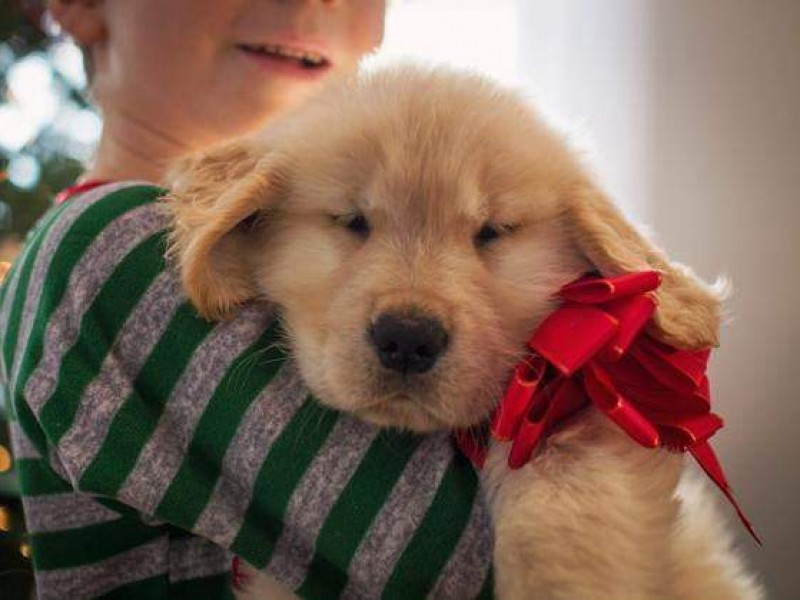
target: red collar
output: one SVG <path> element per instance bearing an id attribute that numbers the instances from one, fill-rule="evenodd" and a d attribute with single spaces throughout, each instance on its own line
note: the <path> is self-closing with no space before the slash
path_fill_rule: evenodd
<path id="1" fill-rule="evenodd" d="M 111 182 L 108 180 L 87 180 L 77 183 L 64 189 L 55 196 L 54 201 L 54 205 L 59 205 L 73 196 L 90 190 Z"/>

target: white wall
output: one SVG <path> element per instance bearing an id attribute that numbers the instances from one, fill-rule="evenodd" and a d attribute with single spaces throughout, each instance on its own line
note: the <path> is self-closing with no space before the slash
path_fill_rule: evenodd
<path id="1" fill-rule="evenodd" d="M 752 563 L 764 574 L 776 600 L 800 598 L 800 434 L 800 400 L 795 377 L 800 371 L 800 110 L 800 3 L 796 0 L 653 0 L 655 85 L 652 216 L 666 248 L 708 277 L 724 272 L 732 278 L 735 292 L 729 304 L 732 315 L 712 370 L 717 406 L 728 422 L 716 444 L 740 500 L 763 535 L 765 546 L 760 551 L 743 539 Z"/>
<path id="2" fill-rule="evenodd" d="M 650 7 L 641 0 L 518 0 L 518 79 L 536 101 L 578 136 L 579 145 L 587 151 L 590 161 L 607 190 L 628 215 L 639 220 L 648 220 L 648 205 L 650 130 L 652 103 L 650 99 Z"/>
<path id="3" fill-rule="evenodd" d="M 725 328 L 722 346 L 715 354 L 711 371 L 716 410 L 726 418 L 726 428 L 713 440 L 739 500 L 765 540 L 765 548 L 759 550 L 733 521 L 751 565 L 762 574 L 775 600 L 800 599 L 800 430 L 800 398 L 796 391 L 795 372 L 800 372 L 800 139 L 800 0 L 518 0 L 519 75 L 556 109 L 583 120 L 599 151 L 597 166 L 625 211 L 653 226 L 660 242 L 674 258 L 692 265 L 708 280 L 722 273 L 731 277 L 736 291 L 729 304 L 734 319 Z"/>
<path id="4" fill-rule="evenodd" d="M 515 83 L 517 46 L 516 33 L 516 0 L 399 0 L 390 4 L 387 17 L 385 37 L 381 51 L 382 55 L 393 57 L 412 57 L 480 71 L 500 80 L 510 83 Z"/>

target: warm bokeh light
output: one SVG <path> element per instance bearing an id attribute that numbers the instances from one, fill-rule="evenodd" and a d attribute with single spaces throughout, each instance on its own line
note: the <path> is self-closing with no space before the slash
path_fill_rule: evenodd
<path id="1" fill-rule="evenodd" d="M 12 457 L 9 449 L 2 445 L 0 445 L 0 473 L 6 472 L 10 470 L 12 466 Z M 0 262 L 0 283 L 8 270 L 8 263 L 4 263 Z"/>

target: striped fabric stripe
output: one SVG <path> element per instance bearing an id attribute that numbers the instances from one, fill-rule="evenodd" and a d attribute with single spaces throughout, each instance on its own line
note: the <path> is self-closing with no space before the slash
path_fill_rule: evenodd
<path id="1" fill-rule="evenodd" d="M 47 496 L 48 495 L 70 493 L 74 491 L 72 485 L 54 471 L 47 459 L 42 458 L 38 459 L 17 459 L 16 463 L 20 476 L 20 483 L 23 494 L 27 497 Z"/>
<path id="2" fill-rule="evenodd" d="M 164 259 L 166 217 L 157 204 L 161 189 L 139 185 L 120 185 L 94 189 L 54 210 L 40 222 L 0 293 L 2 383 L 10 389 L 16 420 L 12 427 L 41 598 L 229 598 L 229 550 L 272 574 L 306 598 L 491 598 L 491 529 L 474 470 L 456 453 L 448 434 L 418 436 L 382 431 L 323 407 L 303 385 L 296 367 L 280 346 L 281 330 L 270 306 L 247 306 L 234 320 L 213 325 L 199 319 L 180 293 L 178 275 Z"/>
<path id="3" fill-rule="evenodd" d="M 127 476 L 124 486 L 119 493 L 120 498 L 140 501 L 142 510 L 152 514 L 166 491 L 167 486 L 178 470 L 198 422 L 219 384 L 232 385 L 241 363 L 236 362 L 231 376 L 226 369 L 225 355 L 239 355 L 254 343 L 262 343 L 260 336 L 272 317 L 263 311 L 248 311 L 246 317 L 218 325 L 202 342 L 173 389 L 156 426 L 139 455 L 136 465 Z M 161 471 L 166 477 L 154 481 L 150 474 L 155 470 Z"/>
<path id="4" fill-rule="evenodd" d="M 103 232 L 102 238 L 84 255 L 66 284 L 67 292 L 56 309 L 49 316 L 45 337 L 55 342 L 44 349 L 41 357 L 34 357 L 39 361 L 30 378 L 29 385 L 23 380 L 20 385 L 25 385 L 25 392 L 37 414 L 53 392 L 59 367 L 72 346 L 77 343 L 80 330 L 74 316 L 75 307 L 87 306 L 93 303 L 97 292 L 95 288 L 100 289 L 99 283 L 105 280 L 119 260 L 132 249 L 137 240 L 130 240 L 128 244 L 123 244 L 119 237 L 138 217 L 145 216 L 144 211 L 148 210 L 148 206 L 143 206 L 138 209 L 122 216 Z M 150 218 L 146 229 L 153 234 L 158 230 L 160 222 Z"/>
<path id="5" fill-rule="evenodd" d="M 41 454 L 27 436 L 20 426 L 17 420 L 13 417 L 13 412 L 8 424 L 13 445 L 13 454 L 16 459 L 36 459 L 41 458 Z"/>
<path id="6" fill-rule="evenodd" d="M 171 583 L 169 590 L 169 596 L 170 600 L 197 600 L 200 598 L 218 598 L 226 600 L 233 600 L 233 594 L 231 584 L 230 573 L 190 579 Z M 153 596 L 133 595 L 130 600 L 146 597 L 151 597 Z"/>
<path id="7" fill-rule="evenodd" d="M 97 597 L 103 600 L 131 600 L 166 597 L 172 593 L 166 577 L 163 573 L 150 578 L 144 579 L 138 579 L 126 584 L 116 587 L 111 591 Z"/>
<path id="8" fill-rule="evenodd" d="M 476 475 L 473 471 L 459 467 L 459 463 L 467 459 L 457 454 L 448 466 L 434 499 L 417 531 L 396 565 L 382 596 L 383 599 L 425 598 L 431 590 L 430 583 L 436 581 L 437 575 L 444 567 L 465 527 L 470 515 L 470 504 L 465 503 L 453 505 L 448 501 L 454 488 L 468 489 L 475 493 L 477 489 Z"/>
<path id="9" fill-rule="evenodd" d="M 119 517 L 118 513 L 98 503 L 90 495 L 70 492 L 32 496 L 26 498 L 27 513 L 31 515 L 26 524 L 28 533 L 51 532 L 72 529 L 79 529 L 85 526 L 112 521 Z"/>
<path id="10" fill-rule="evenodd" d="M 140 301 L 128 321 L 142 326 L 124 327 L 115 338 L 98 372 L 87 387 L 68 430 L 59 441 L 59 452 L 72 467 L 75 479 L 82 477 L 118 418 L 120 409 L 126 399 L 136 395 L 136 383 L 124 375 L 141 369 L 144 363 L 152 364 L 152 350 L 158 338 L 146 332 L 162 333 L 164 328 L 157 323 L 148 329 L 149 315 L 174 313 L 180 303 L 179 288 L 171 277 L 158 276 Z M 122 388 L 121 382 L 130 384 Z M 87 432 L 93 434 L 87 437 Z"/>
<path id="11" fill-rule="evenodd" d="M 361 541 L 357 550 L 350 563 L 348 581 L 340 597 L 347 600 L 365 597 L 363 590 L 382 590 L 391 575 L 396 556 L 402 553 L 405 543 L 419 527 L 441 481 L 443 470 L 425 468 L 430 464 L 449 464 L 454 450 L 436 435 L 422 440 L 381 509 Z"/>
<path id="12" fill-rule="evenodd" d="M 148 588 L 147 595 L 130 595 L 126 597 L 144 600 L 151 598 L 168 598 L 168 583 L 166 576 L 168 565 L 167 557 L 168 539 L 166 535 L 125 551 L 107 559 L 89 563 L 75 568 L 43 569 L 37 565 L 36 577 L 37 599 L 42 600 L 56 600 L 107 597 L 106 594 L 135 589 L 142 591 L 137 584 L 143 581 L 154 580 L 158 582 L 158 589 Z M 34 560 L 41 551 L 33 541 L 32 545 Z"/>
<path id="13" fill-rule="evenodd" d="M 30 281 L 31 289 L 24 292 L 26 300 L 25 321 L 32 327 L 25 339 L 20 341 L 22 351 L 18 354 L 24 359 L 16 361 L 12 379 L 16 381 L 16 388 L 23 388 L 28 376 L 17 377 L 21 371 L 29 375 L 31 366 L 41 359 L 41 349 L 26 351 L 31 339 L 39 338 L 49 321 L 51 313 L 58 307 L 65 293 L 87 288 L 78 281 L 71 281 L 72 270 L 87 248 L 97 236 L 100 246 L 94 246 L 99 259 L 108 256 L 108 248 L 125 247 L 125 239 L 118 239 L 114 234 L 102 236 L 102 232 L 108 224 L 124 213 L 147 202 L 149 196 L 140 193 L 138 197 L 123 189 L 104 196 L 102 204 L 97 202 L 98 195 L 66 204 L 55 211 L 64 211 L 63 218 L 56 218 L 51 229 L 44 230 L 43 235 L 47 237 L 47 242 L 42 252 L 37 255 L 35 276 Z M 100 277 L 104 274 L 97 271 L 93 262 L 92 269 L 82 270 L 85 277 Z M 48 282 L 48 301 L 36 303 L 40 298 L 45 278 Z M 124 232 L 129 236 L 135 238 L 139 232 L 129 226 Z M 74 300 L 83 304 L 83 297 Z M 80 212 L 86 203 L 90 203 L 86 209 Z M 14 322 L 13 315 L 9 324 Z"/>
<path id="14" fill-rule="evenodd" d="M 5 279 L 4 284 L 0 290 L 0 297 L 2 301 L 0 312 L 0 322 L 9 323 L 5 338 L 6 343 L 16 344 L 16 332 L 12 332 L 19 326 L 23 298 L 18 295 L 17 291 L 22 284 L 23 290 L 27 284 L 22 281 L 29 279 L 29 273 L 32 266 L 31 257 L 36 255 L 43 236 L 42 232 L 48 229 L 55 218 L 59 216 L 58 211 L 52 211 L 44 216 L 28 235 L 27 243 L 19 257 L 12 266 Z M 6 358 L 4 364 L 9 361 L 13 347 L 7 348 L 4 343 L 3 351 Z M 12 319 L 12 312 L 16 308 L 16 313 Z"/>
<path id="15" fill-rule="evenodd" d="M 210 327 L 206 322 L 195 326 L 199 319 L 185 302 L 176 311 L 168 327 L 181 328 L 188 332 L 183 337 L 177 351 L 168 338 L 162 337 L 151 352 L 145 364 L 133 382 L 133 390 L 114 416 L 105 438 L 112 451 L 100 449 L 89 466 L 80 477 L 80 487 L 100 490 L 115 497 L 128 475 L 135 465 L 140 453 L 156 426 L 163 409 L 163 403 L 148 402 L 148 398 L 167 398 L 190 359 L 193 351 L 210 331 Z"/>
<path id="16" fill-rule="evenodd" d="M 57 210 L 43 217 L 37 226 L 28 236 L 28 245 L 24 248 L 20 258 L 12 268 L 3 288 L 9 290 L 4 300 L 2 319 L 1 323 L 5 329 L 2 344 L 2 369 L 0 369 L 5 382 L 11 381 L 10 377 L 15 365 L 14 361 L 22 313 L 27 295 L 27 288 L 34 262 L 43 239 L 50 226 L 60 215 L 61 210 Z M 13 413 L 14 420 L 21 420 L 32 426 L 27 431 L 29 440 L 42 454 L 47 446 L 43 436 L 34 426 L 30 408 L 23 406 Z"/>
<path id="17" fill-rule="evenodd" d="M 285 527 L 276 545 L 273 556 L 268 566 L 270 572 L 279 573 L 284 584 L 291 589 L 296 589 L 303 581 L 314 554 L 314 543 L 331 510 L 356 469 L 363 461 L 377 432 L 366 424 L 352 419 L 342 419 L 337 422 L 296 488 L 287 506 L 284 521 L 292 524 L 292 527 Z M 344 448 L 337 442 L 342 439 L 351 439 L 356 441 Z"/>
<path id="18" fill-rule="evenodd" d="M 262 337 L 232 364 L 216 390 L 200 420 L 181 466 L 156 510 L 154 514 L 181 519 L 175 523 L 191 530 L 207 504 L 218 479 L 225 451 L 249 405 L 274 376 L 279 364 L 270 358 L 280 351 L 271 346 L 276 332 L 274 326 L 267 329 Z M 260 348 L 270 348 L 268 355 L 262 360 L 263 368 L 247 368 Z"/>
<path id="19" fill-rule="evenodd" d="M 46 223 L 29 239 L 30 250 L 24 254 L 16 283 L 16 293 L 11 299 L 13 303 L 8 318 L 8 327 L 4 342 L 4 356 L 6 365 L 13 367 L 9 371 L 17 368 L 19 361 L 12 361 L 18 341 L 20 330 L 30 323 L 33 316 L 32 306 L 35 302 L 35 298 L 31 299 L 26 293 L 34 271 L 37 266 L 39 272 L 46 270 L 48 257 L 52 255 L 53 247 L 57 245 L 68 229 L 70 222 L 68 218 L 59 219 L 62 212 L 71 213 L 77 213 L 77 208 L 64 206 L 54 211 L 52 215 L 45 217 Z M 53 243 L 43 252 L 39 252 L 45 238 L 49 236 Z"/>
<path id="20" fill-rule="evenodd" d="M 139 521 L 125 517 L 119 517 L 115 520 L 92 524 L 78 528 L 56 531 L 35 533 L 30 536 L 31 544 L 38 552 L 35 559 L 36 569 L 49 570 L 77 567 L 110 558 L 131 547 L 149 542 L 163 535 L 159 528 L 146 527 Z"/>
<path id="21" fill-rule="evenodd" d="M 432 597 L 451 600 L 457 600 L 466 594 L 481 597 L 488 591 L 484 587 L 491 578 L 490 565 L 486 565 L 486 569 L 466 572 L 460 566 L 464 564 L 476 564 L 480 562 L 480 557 L 491 553 L 492 549 L 488 539 L 480 537 L 479 532 L 491 528 L 491 524 L 486 513 L 482 511 L 480 503 L 476 503 L 473 507 L 470 517 L 470 525 L 466 529 L 450 557 L 446 566 L 442 569 L 437 582 L 431 593 Z"/>
<path id="22" fill-rule="evenodd" d="M 193 537 L 187 537 L 183 539 L 176 539 L 170 546 L 170 580 L 174 582 L 203 578 L 214 575 L 228 573 L 232 559 L 232 555 L 224 549 L 203 538 Z"/>
<path id="23" fill-rule="evenodd" d="M 283 517 L 293 491 L 334 426 L 338 417 L 333 413 L 322 409 L 313 398 L 308 397 L 273 445 L 256 480 L 253 498 L 243 525 L 233 543 L 232 550 L 237 554 L 250 557 L 249 562 L 257 567 L 262 568 L 269 562 L 276 543 L 283 529 Z M 302 436 L 304 429 L 312 429 L 312 436 Z M 301 439 L 307 440 L 302 445 L 297 442 Z"/>
<path id="24" fill-rule="evenodd" d="M 358 548 L 357 544 L 364 536 L 402 474 L 402 471 L 385 469 L 383 446 L 390 433 L 385 433 L 383 438 L 374 441 L 354 475 L 336 501 L 316 539 L 316 551 L 313 564 L 297 593 L 303 596 L 325 598 L 337 598 L 346 585 L 346 571 Z M 411 437 L 404 443 L 397 444 L 397 461 L 406 467 L 419 444 L 418 438 Z M 357 504 L 360 510 L 354 516 L 350 508 Z M 348 531 L 358 532 L 357 536 L 344 535 Z"/>
<path id="25" fill-rule="evenodd" d="M 157 271 L 139 265 L 153 266 L 151 257 L 160 255 L 163 251 L 163 237 L 155 233 L 125 256 L 116 272 L 103 287 L 82 320 L 77 340 L 63 358 L 58 369 L 56 386 L 39 411 L 39 420 L 50 434 L 51 440 L 57 444 L 67 432 L 72 424 L 85 391 L 97 374 L 91 365 L 102 365 L 113 341 L 142 294 L 147 290 Z M 134 275 L 127 275 L 130 270 Z"/>
<path id="26" fill-rule="evenodd" d="M 289 363 L 276 375 L 274 380 L 266 387 L 258 399 L 250 405 L 225 455 L 221 472 L 238 472 L 238 479 L 224 478 L 219 480 L 212 495 L 195 525 L 198 530 L 207 532 L 208 537 L 225 547 L 231 547 L 235 539 L 256 491 L 255 483 L 264 460 L 279 435 L 299 407 L 306 395 L 306 391 L 298 382 L 293 364 Z"/>
<path id="27" fill-rule="evenodd" d="M 24 301 L 26 318 L 35 318 L 28 339 L 22 340 L 19 358 L 14 361 L 11 382 L 15 399 L 22 396 L 20 390 L 24 389 L 29 402 L 15 404 L 16 415 L 32 442 L 43 452 L 46 442 L 33 414 L 33 407 L 39 408 L 49 395 L 36 396 L 34 391 L 26 389 L 26 384 L 40 360 L 44 348 L 64 346 L 65 335 L 58 330 L 59 321 L 50 322 L 49 318 L 67 291 L 77 294 L 66 313 L 85 307 L 86 299 L 79 294 L 81 290 L 94 288 L 93 283 L 105 274 L 92 263 L 90 268 L 83 269 L 76 281 L 71 276 L 74 263 L 96 237 L 99 245 L 92 246 L 100 259 L 107 257 L 105 240 L 110 240 L 112 248 L 117 248 L 113 234 L 103 236 L 105 226 L 121 215 L 152 200 L 152 193 L 146 192 L 147 188 L 133 187 L 119 184 L 98 188 L 55 209 L 52 218 L 33 241 L 34 245 L 47 237 L 48 243 L 39 255 L 33 254 L 24 284 L 18 286 L 15 305 L 22 306 Z M 4 348 L 8 354 L 13 353 L 17 343 L 14 327 L 21 317 L 12 312 L 8 322 L 9 336 L 5 337 Z M 48 279 L 48 295 L 42 299 L 43 280 L 34 280 L 29 291 L 28 282 L 34 259 L 41 266 L 37 272 Z M 43 382 L 52 382 L 55 374 L 63 372 L 57 366 L 43 362 L 41 372 Z M 30 344 L 30 339 L 42 340 L 45 326 L 49 329 L 47 337 L 51 344 Z M 124 232 L 129 236 L 136 236 L 136 228 L 129 225 Z M 78 402 L 67 397 L 59 399 L 73 406 Z M 7 354 L 6 365 L 12 364 Z M 67 378 L 77 373 L 67 372 Z"/>

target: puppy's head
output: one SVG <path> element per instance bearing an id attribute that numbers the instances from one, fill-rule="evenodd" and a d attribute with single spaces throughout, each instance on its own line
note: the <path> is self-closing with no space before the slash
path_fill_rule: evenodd
<path id="1" fill-rule="evenodd" d="M 684 268 L 671 263 L 623 218 L 588 176 L 564 143 L 517 96 L 475 76 L 409 67 L 361 74 L 334 86 L 268 132 L 263 139 L 238 142 L 187 161 L 177 169 L 168 206 L 175 218 L 172 244 L 190 300 L 208 318 L 222 318 L 247 299 L 264 299 L 278 304 L 302 374 L 312 390 L 325 403 L 381 425 L 405 427 L 420 431 L 473 425 L 487 416 L 501 395 L 511 367 L 520 359 L 531 331 L 555 305 L 553 295 L 563 284 L 590 270 L 611 276 L 644 269 L 658 269 L 664 276 L 654 334 L 682 348 L 716 344 L 719 300 Z"/>

